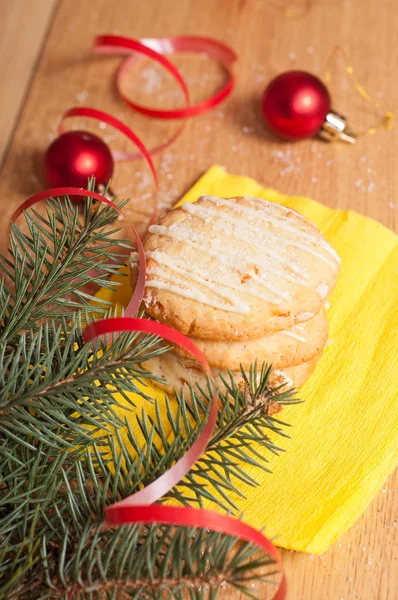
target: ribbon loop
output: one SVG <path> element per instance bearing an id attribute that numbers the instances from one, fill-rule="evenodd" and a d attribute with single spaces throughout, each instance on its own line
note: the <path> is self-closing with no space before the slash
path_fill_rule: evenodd
<path id="1" fill-rule="evenodd" d="M 381 123 L 368 129 L 355 134 L 356 137 L 366 135 L 372 135 L 378 130 L 380 126 L 384 127 L 390 131 L 393 129 L 393 120 L 395 116 L 393 112 L 386 110 L 381 103 L 372 97 L 359 82 L 352 66 L 350 63 L 350 59 L 348 54 L 342 46 L 336 46 L 332 52 L 328 61 L 324 76 L 325 80 L 328 84 L 331 80 L 331 69 L 332 63 L 338 54 L 342 56 L 344 63 L 345 69 L 354 87 L 363 99 L 380 111 L 384 113 L 381 119 Z"/>
<path id="2" fill-rule="evenodd" d="M 194 36 L 180 36 L 167 38 L 138 40 L 121 36 L 109 35 L 102 35 L 95 38 L 95 51 L 103 53 L 132 54 L 122 64 L 117 74 L 116 83 L 119 94 L 127 105 L 146 116 L 162 119 L 184 119 L 201 114 L 217 106 L 230 95 L 235 85 L 235 79 L 231 69 L 237 57 L 233 50 L 221 42 L 206 37 Z M 132 101 L 123 91 L 123 80 L 129 69 L 139 60 L 140 56 L 145 56 L 159 63 L 169 72 L 179 85 L 185 98 L 185 107 L 174 109 L 161 109 L 151 108 Z M 195 105 L 190 105 L 189 91 L 185 81 L 180 72 L 164 55 L 185 52 L 204 53 L 219 61 L 229 71 L 229 78 L 223 87 L 210 98 Z"/>

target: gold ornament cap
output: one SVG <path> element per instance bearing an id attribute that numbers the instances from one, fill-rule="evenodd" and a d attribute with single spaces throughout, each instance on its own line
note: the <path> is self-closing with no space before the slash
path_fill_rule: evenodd
<path id="1" fill-rule="evenodd" d="M 322 139 L 329 142 L 340 140 L 349 143 L 354 144 L 356 140 L 356 135 L 347 124 L 344 116 L 331 110 L 327 115 L 323 124 L 318 133 L 318 136 Z"/>

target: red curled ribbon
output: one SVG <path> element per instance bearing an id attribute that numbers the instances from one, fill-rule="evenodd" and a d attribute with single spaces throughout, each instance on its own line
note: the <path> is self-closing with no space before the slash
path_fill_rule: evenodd
<path id="1" fill-rule="evenodd" d="M 231 71 L 232 66 L 237 59 L 235 52 L 226 45 L 210 38 L 195 36 L 181 36 L 166 38 L 138 40 L 114 35 L 100 35 L 95 40 L 95 51 L 105 53 L 135 53 L 120 66 L 117 76 L 116 82 L 119 93 L 125 102 L 135 110 L 147 116 L 163 119 L 183 119 L 201 114 L 215 107 L 229 96 L 235 86 L 235 78 Z M 179 84 L 183 92 L 187 105 L 183 108 L 162 110 L 146 107 L 130 100 L 121 89 L 122 79 L 126 72 L 139 58 L 139 54 L 143 55 L 154 60 L 166 68 Z M 230 73 L 227 83 L 210 98 L 195 105 L 189 105 L 189 91 L 184 79 L 178 70 L 164 55 L 177 53 L 180 52 L 204 53 L 222 63 Z"/>
<path id="2" fill-rule="evenodd" d="M 69 109 L 62 115 L 58 130 L 60 134 L 65 133 L 64 122 L 67 118 L 77 116 L 88 117 L 108 124 L 119 131 L 131 140 L 139 149 L 139 154 L 117 152 L 113 154 L 114 159 L 120 162 L 126 160 L 130 160 L 132 156 L 140 156 L 144 158 L 150 169 L 155 185 L 156 190 L 158 190 L 158 179 L 156 170 L 149 152 L 140 138 L 127 126 L 123 122 L 104 111 L 89 107 L 80 106 Z"/>
<path id="3" fill-rule="evenodd" d="M 218 410 L 218 398 L 210 367 L 205 357 L 191 340 L 176 330 L 159 323 L 145 319 L 132 318 L 139 308 L 145 289 L 146 266 L 145 255 L 142 243 L 134 226 L 115 203 L 98 193 L 72 187 L 61 187 L 44 191 L 31 197 L 18 207 L 12 217 L 12 221 L 16 220 L 24 211 L 43 200 L 67 195 L 89 197 L 104 203 L 118 211 L 128 222 L 132 230 L 139 256 L 139 269 L 137 282 L 131 299 L 125 311 L 125 317 L 101 320 L 88 325 L 83 332 L 83 339 L 88 342 L 100 336 L 126 331 L 147 333 L 159 336 L 186 349 L 197 359 L 213 384 L 213 395 L 208 418 L 201 432 L 189 450 L 165 473 L 145 488 L 106 508 L 107 523 L 112 526 L 130 523 L 156 523 L 205 528 L 248 541 L 261 548 L 273 558 L 281 571 L 282 579 L 273 600 L 285 600 L 287 587 L 279 553 L 272 543 L 259 532 L 241 521 L 215 512 L 185 507 L 152 505 L 179 483 L 205 451 L 216 425 Z M 136 40 L 119 36 L 105 35 L 96 38 L 95 47 L 97 52 L 127 54 L 128 58 L 122 63 L 117 73 L 116 84 L 118 91 L 126 104 L 143 115 L 164 119 L 184 119 L 201 114 L 215 107 L 230 95 L 235 85 L 232 67 L 237 58 L 233 50 L 224 44 L 209 38 L 194 36 Z M 143 56 L 150 58 L 162 65 L 176 80 L 183 92 L 186 107 L 170 110 L 152 109 L 135 103 L 123 93 L 122 84 L 125 73 Z M 229 78 L 226 84 L 210 98 L 195 105 L 190 105 L 189 91 L 185 81 L 178 69 L 163 55 L 187 52 L 204 53 L 219 61 L 229 71 Z M 138 147 L 139 153 L 114 153 L 115 160 L 130 160 L 142 156 L 146 161 L 151 171 L 157 192 L 159 181 L 150 155 L 165 148 L 179 136 L 184 125 L 166 142 L 148 151 L 142 141 L 125 124 L 106 112 L 87 107 L 76 107 L 64 112 L 59 128 L 60 133 L 64 132 L 64 120 L 69 117 L 80 116 L 93 118 L 105 122 L 120 131 Z M 155 220 L 156 206 L 150 221 Z"/>
<path id="4" fill-rule="evenodd" d="M 120 152 L 120 151 L 112 153 L 114 159 L 118 161 L 130 160 L 136 157 L 140 157 L 144 158 L 151 172 L 155 187 L 156 195 L 158 192 L 159 186 L 157 173 L 150 154 L 142 140 L 126 125 L 121 121 L 108 113 L 94 108 L 81 106 L 83 107 L 75 107 L 67 110 L 62 116 L 60 124 L 58 128 L 60 134 L 65 133 L 64 122 L 67 118 L 79 116 L 84 117 L 88 117 L 108 124 L 122 133 L 136 145 L 139 150 L 139 154 Z M 147 228 L 156 221 L 157 203 L 156 201 L 148 222 Z M 135 313 L 129 312 L 130 316 Z"/>
<path id="5" fill-rule="evenodd" d="M 274 559 L 281 571 L 282 577 L 279 588 L 274 596 L 274 600 L 284 600 L 287 586 L 279 552 L 263 534 L 239 520 L 210 511 L 185 507 L 153 506 L 153 504 L 180 482 L 188 473 L 199 458 L 203 455 L 215 429 L 218 411 L 218 397 L 211 369 L 204 355 L 189 338 L 178 331 L 163 324 L 145 319 L 118 317 L 97 321 L 87 326 L 83 332 L 84 341 L 89 342 L 100 336 L 128 331 L 149 333 L 160 337 L 183 348 L 192 354 L 201 365 L 213 384 L 213 396 L 208 419 L 203 429 L 188 451 L 167 471 L 146 487 L 124 499 L 106 508 L 105 512 L 108 525 L 116 525 L 140 523 L 158 523 L 205 528 L 240 538 L 253 543 L 263 549 Z"/>
<path id="6" fill-rule="evenodd" d="M 255 545 L 264 550 L 275 562 L 279 568 L 282 576 L 279 586 L 272 600 L 285 600 L 287 592 L 287 583 L 280 554 L 273 544 L 260 532 L 240 520 L 212 511 L 187 507 L 182 508 L 162 505 L 131 507 L 122 506 L 118 503 L 107 508 L 107 521 L 109 525 L 119 525 L 135 523 L 141 523 L 150 524 L 155 523 L 177 525 L 187 527 L 196 527 L 206 529 L 242 539 Z"/>
<path id="7" fill-rule="evenodd" d="M 119 507 L 127 507 L 153 504 L 169 491 L 186 476 L 192 467 L 205 451 L 214 431 L 217 419 L 218 407 L 218 398 L 215 385 L 210 367 L 204 355 L 189 338 L 178 331 L 163 324 L 145 319 L 135 318 L 117 317 L 97 321 L 87 326 L 83 332 L 83 338 L 87 343 L 99 336 L 123 331 L 140 332 L 156 335 L 172 343 L 182 347 L 193 355 L 200 364 L 213 383 L 213 398 L 207 422 L 198 437 L 188 451 L 166 472 L 146 487 L 107 509 L 107 512 Z"/>
<path id="8" fill-rule="evenodd" d="M 203 455 L 215 429 L 218 411 L 218 398 L 210 367 L 205 357 L 192 341 L 178 331 L 158 322 L 126 316 L 100 320 L 89 325 L 83 330 L 83 340 L 88 342 L 100 336 L 126 331 L 147 333 L 160 336 L 174 344 L 180 345 L 197 359 L 213 384 L 213 396 L 208 418 L 203 429 L 189 450 L 167 471 L 146 487 L 126 498 L 106 508 L 106 518 L 109 525 L 115 525 L 141 523 L 161 523 L 205 528 L 241 538 L 256 545 L 264 550 L 274 559 L 282 574 L 282 579 L 273 600 L 285 600 L 287 586 L 280 556 L 273 544 L 258 531 L 239 520 L 210 511 L 184 507 L 175 507 L 152 505 L 176 485 L 188 473 L 199 458 Z M 46 190 L 31 197 L 21 204 L 12 216 L 12 221 L 16 220 L 23 212 L 43 200 L 53 197 L 75 195 L 93 198 L 110 206 L 124 216 L 123 211 L 109 199 L 95 192 L 71 187 L 62 187 Z M 132 229 L 139 255 L 139 270 L 137 282 L 133 295 L 125 312 L 126 315 L 136 314 L 144 293 L 146 264 L 144 250 L 139 236 L 131 222 L 127 219 Z"/>
<path id="9" fill-rule="evenodd" d="M 227 45 L 211 38 L 196 36 L 179 36 L 167 38 L 149 39 L 136 39 L 113 35 L 101 35 L 95 38 L 95 51 L 100 53 L 129 55 L 127 59 L 123 61 L 117 72 L 116 79 L 116 87 L 122 99 L 129 107 L 146 116 L 162 119 L 184 119 L 202 114 L 215 107 L 225 100 L 233 91 L 235 84 L 235 77 L 232 71 L 233 66 L 237 59 L 236 53 Z M 123 80 L 129 70 L 143 55 L 157 62 L 168 71 L 177 82 L 183 93 L 186 106 L 181 108 L 167 110 L 152 108 L 138 104 L 130 99 L 123 90 Z M 228 70 L 229 78 L 223 87 L 211 97 L 195 105 L 191 105 L 189 91 L 186 83 L 179 70 L 164 56 L 180 52 L 204 53 L 221 63 Z M 151 154 L 157 153 L 169 146 L 180 134 L 184 127 L 184 123 L 170 139 L 150 150 Z M 130 153 L 129 158 L 134 159 L 140 155 Z"/>

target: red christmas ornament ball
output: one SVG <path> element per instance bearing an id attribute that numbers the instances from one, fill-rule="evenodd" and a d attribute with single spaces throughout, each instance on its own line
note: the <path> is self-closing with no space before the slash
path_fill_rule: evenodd
<path id="1" fill-rule="evenodd" d="M 264 119 L 270 130 L 282 138 L 289 140 L 297 140 L 312 136 L 319 131 L 330 109 L 331 103 L 330 95 L 326 87 L 320 79 L 306 71 L 288 71 L 276 77 L 269 83 L 264 92 L 262 102 L 262 111 Z"/>
<path id="2" fill-rule="evenodd" d="M 61 135 L 53 141 L 47 150 L 44 159 L 44 170 L 47 181 L 51 187 L 73 186 L 86 189 L 89 176 L 94 176 L 97 184 L 107 184 L 113 173 L 114 163 L 112 155 L 108 147 L 102 139 L 90 133 L 83 131 L 70 131 Z"/>

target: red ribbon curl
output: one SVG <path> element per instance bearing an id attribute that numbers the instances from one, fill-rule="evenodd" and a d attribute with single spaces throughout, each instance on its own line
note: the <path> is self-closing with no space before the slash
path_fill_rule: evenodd
<path id="1" fill-rule="evenodd" d="M 179 483 L 205 451 L 216 425 L 218 410 L 218 398 L 210 367 L 205 357 L 191 340 L 176 330 L 160 323 L 133 317 L 137 312 L 143 297 L 145 287 L 146 265 L 144 249 L 136 229 L 114 202 L 98 193 L 71 187 L 62 187 L 44 191 L 33 196 L 20 205 L 12 217 L 12 222 L 26 210 L 41 201 L 52 197 L 71 196 L 90 197 L 112 207 L 125 217 L 131 228 L 139 256 L 139 269 L 137 282 L 131 299 L 123 317 L 102 320 L 89 324 L 83 332 L 84 341 L 89 342 L 100 336 L 127 331 L 137 331 L 157 335 L 188 350 L 198 361 L 213 384 L 213 395 L 207 421 L 198 437 L 188 451 L 170 469 L 149 485 L 130 496 L 106 508 L 106 519 L 110 526 L 139 523 L 157 523 L 204 528 L 240 538 L 256 545 L 270 555 L 281 570 L 282 578 L 273 600 L 285 600 L 287 587 L 279 552 L 263 534 L 241 521 L 215 512 L 187 507 L 152 505 Z M 231 94 L 235 84 L 232 68 L 237 58 L 233 50 L 226 45 L 210 38 L 195 36 L 181 36 L 168 38 L 139 40 L 113 35 L 103 35 L 96 38 L 95 51 L 103 53 L 129 54 L 117 72 L 116 87 L 124 102 L 139 113 L 153 118 L 168 119 L 184 119 L 201 114 L 217 106 Z M 127 72 L 143 56 L 155 60 L 173 76 L 182 90 L 185 101 L 185 107 L 169 110 L 153 109 L 134 102 L 123 92 L 123 80 Z M 189 52 L 204 53 L 220 62 L 228 71 L 229 77 L 224 86 L 211 97 L 195 105 L 191 105 L 188 87 L 181 73 L 165 56 L 178 52 Z M 180 135 L 184 125 L 166 142 L 148 151 L 143 142 L 125 124 L 104 111 L 88 107 L 76 107 L 64 112 L 59 129 L 61 134 L 64 130 L 63 122 L 67 118 L 77 116 L 89 117 L 105 122 L 120 131 L 138 147 L 139 153 L 115 153 L 116 160 L 131 160 L 140 156 L 145 159 L 151 171 L 157 192 L 159 180 L 150 155 L 164 149 Z M 155 218 L 156 206 L 150 221 Z"/>

